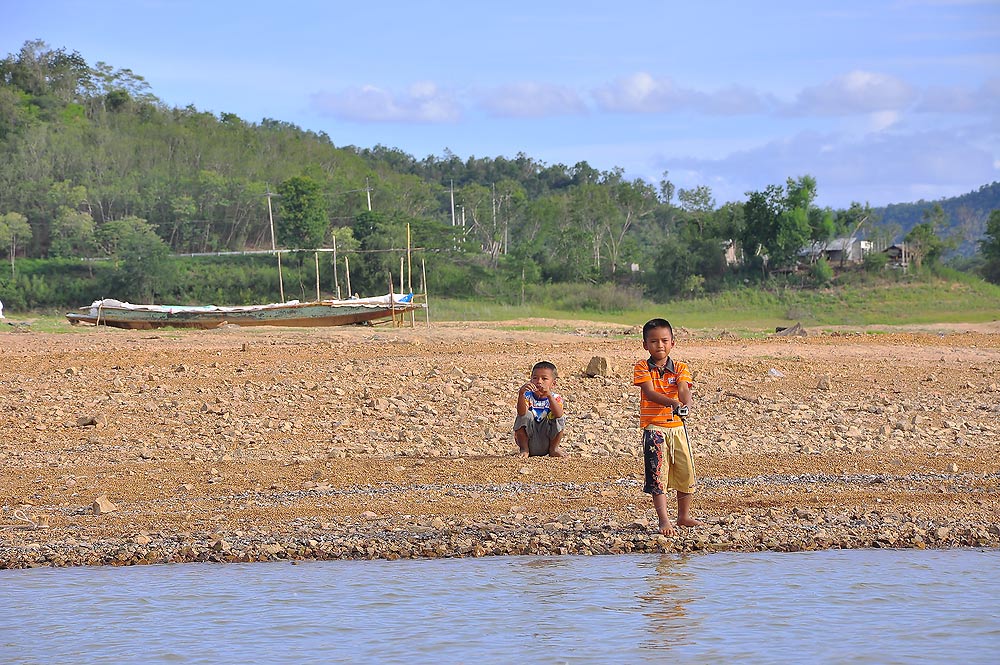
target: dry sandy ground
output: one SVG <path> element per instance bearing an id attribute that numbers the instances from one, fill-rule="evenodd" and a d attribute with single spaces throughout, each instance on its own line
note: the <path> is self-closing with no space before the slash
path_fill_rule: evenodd
<path id="1" fill-rule="evenodd" d="M 28 327 L 0 332 L 0 567 L 285 558 L 456 556 L 519 553 L 598 553 L 639 551 L 805 549 L 836 547 L 1000 546 L 1000 325 L 938 326 L 909 331 L 841 329 L 792 338 L 738 339 L 724 332 L 679 330 L 675 354 L 695 371 L 696 403 L 688 422 L 702 482 L 693 507 L 706 524 L 668 539 L 657 535 L 649 498 L 641 492 L 636 391 L 630 384 L 632 363 L 644 356 L 636 327 L 534 320 L 494 324 L 442 324 L 418 328 L 360 327 L 297 329 L 229 327 L 211 331 L 76 329 L 67 334 L 35 333 Z M 567 458 L 516 458 L 510 432 L 514 392 L 538 359 L 555 361 L 568 407 Z M 592 357 L 607 359 L 609 376 L 587 376 L 584 371 Z"/>

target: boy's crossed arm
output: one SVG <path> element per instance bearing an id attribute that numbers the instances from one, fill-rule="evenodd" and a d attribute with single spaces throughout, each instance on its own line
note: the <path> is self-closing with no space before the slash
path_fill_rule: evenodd
<path id="1" fill-rule="evenodd" d="M 644 398 L 655 403 L 675 409 L 685 406 L 691 406 L 691 390 L 690 386 L 687 382 L 683 381 L 678 382 L 678 399 L 672 398 L 663 393 L 659 392 L 655 389 L 652 381 L 646 381 L 638 385 Z"/>

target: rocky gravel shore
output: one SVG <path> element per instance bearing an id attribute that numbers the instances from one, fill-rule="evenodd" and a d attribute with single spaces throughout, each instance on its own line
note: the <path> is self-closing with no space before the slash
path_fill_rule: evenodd
<path id="1" fill-rule="evenodd" d="M 881 547 L 1000 547 L 1000 335 L 993 332 L 810 333 L 803 337 L 740 339 L 722 332 L 678 330 L 677 355 L 694 369 L 696 402 L 687 423 L 701 480 L 693 507 L 704 524 L 669 538 L 658 535 L 649 498 L 641 492 L 636 391 L 631 385 L 631 364 L 643 354 L 636 328 L 530 321 L 504 324 L 452 324 L 413 328 L 239 329 L 141 332 L 89 327 L 56 334 L 0 331 L 0 568 L 180 562 L 662 552 L 775 551 Z M 514 395 L 534 361 L 549 359 L 560 368 L 558 389 L 567 399 L 566 458 L 516 458 L 510 432 Z"/>

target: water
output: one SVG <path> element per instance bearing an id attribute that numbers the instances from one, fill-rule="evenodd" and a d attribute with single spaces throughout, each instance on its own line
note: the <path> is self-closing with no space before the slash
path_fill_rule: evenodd
<path id="1" fill-rule="evenodd" d="M 965 665 L 1000 662 L 1000 550 L 921 551 L 852 550 L 823 552 L 691 555 L 631 555 L 596 557 L 501 557 L 478 559 L 179 565 L 0 571 L 0 663 L 327 663 L 331 662 L 482 663 L 534 662 L 553 663 L 664 662 L 802 662 L 861 663 L 959 662 Z"/>

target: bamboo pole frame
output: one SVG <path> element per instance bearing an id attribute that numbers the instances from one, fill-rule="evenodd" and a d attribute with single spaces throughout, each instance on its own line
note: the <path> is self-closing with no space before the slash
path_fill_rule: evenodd
<path id="1" fill-rule="evenodd" d="M 407 282 L 408 292 L 413 293 L 412 278 L 411 249 L 411 241 L 410 224 L 407 222 L 406 229 L 407 233 L 406 246 L 406 258 Z"/>
<path id="2" fill-rule="evenodd" d="M 425 260 L 421 258 L 421 265 L 423 286 L 424 304 L 426 325 L 430 327 L 429 310 L 429 304 L 427 290 L 426 271 Z"/>
<path id="3" fill-rule="evenodd" d="M 285 302 L 285 298 L 283 285 L 283 281 L 281 259 L 281 254 L 280 250 L 276 251 L 277 259 L 277 263 L 279 282 L 279 287 L 281 302 Z"/>
<path id="4" fill-rule="evenodd" d="M 341 300 L 341 293 L 338 279 L 337 260 L 337 248 L 336 237 L 334 234 L 333 239 L 333 256 L 332 261 L 334 280 L 334 284 L 336 295 L 336 299 Z"/>
<path id="5" fill-rule="evenodd" d="M 319 254 L 318 250 L 314 255 L 316 285 L 316 300 L 317 302 L 321 300 L 320 289 L 320 277 Z"/>
<path id="6" fill-rule="evenodd" d="M 391 317 L 393 324 L 393 328 L 399 327 L 396 317 L 395 300 L 393 289 L 393 280 L 390 272 L 388 276 L 389 290 L 390 303 Z"/>

